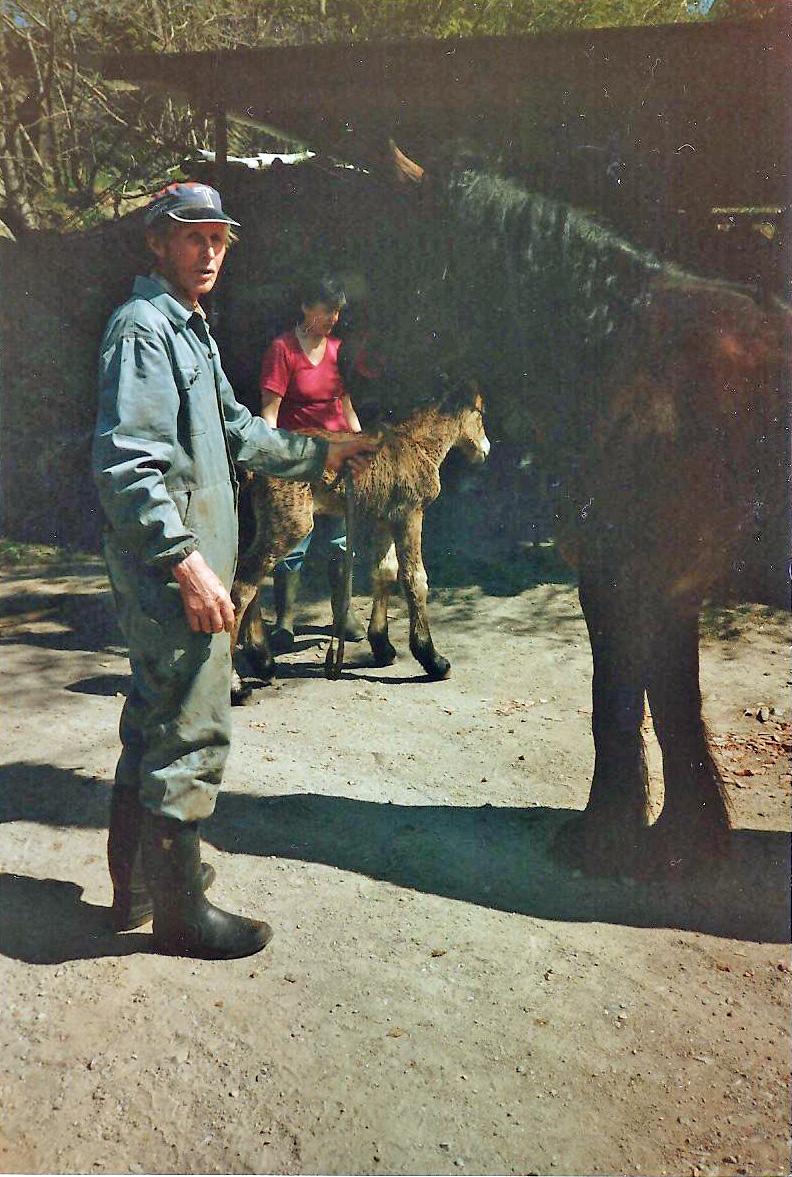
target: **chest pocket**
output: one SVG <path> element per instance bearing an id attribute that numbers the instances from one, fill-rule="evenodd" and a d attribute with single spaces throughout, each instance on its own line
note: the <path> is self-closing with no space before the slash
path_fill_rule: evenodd
<path id="1" fill-rule="evenodd" d="M 196 363 L 174 367 L 174 379 L 182 401 L 185 423 L 190 436 L 195 437 L 206 433 L 208 426 L 208 414 L 213 406 L 200 379 L 201 369 Z"/>

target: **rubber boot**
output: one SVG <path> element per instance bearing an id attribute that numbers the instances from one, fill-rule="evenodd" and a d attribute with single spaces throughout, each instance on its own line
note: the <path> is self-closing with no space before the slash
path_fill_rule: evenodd
<path id="1" fill-rule="evenodd" d="M 226 912 L 207 901 L 201 882 L 200 842 L 197 822 L 182 822 L 146 811 L 143 817 L 141 838 L 146 879 L 154 902 L 153 935 L 156 946 L 163 953 L 207 959 L 228 959 L 249 956 L 263 949 L 272 937 L 272 930 L 266 923 Z"/>
<path id="2" fill-rule="evenodd" d="M 331 601 L 334 623 L 338 612 L 340 608 L 343 595 L 344 553 L 339 550 L 338 554 L 332 553 L 328 560 L 327 571 L 331 592 Z M 345 640 L 353 642 L 362 640 L 366 635 L 366 630 L 355 613 L 351 602 L 346 615 L 343 635 Z"/>
<path id="3" fill-rule="evenodd" d="M 292 569 L 279 565 L 273 570 L 273 592 L 276 614 L 275 623 L 269 635 L 270 652 L 277 655 L 291 651 L 294 645 L 294 613 L 300 585 L 301 569 Z"/>
<path id="4" fill-rule="evenodd" d="M 144 810 L 135 791 L 130 788 L 116 786 L 112 793 L 107 849 L 108 866 L 113 886 L 113 900 L 110 918 L 115 931 L 120 932 L 137 928 L 152 918 L 153 910 L 152 898 L 144 876 L 140 840 L 141 823 Z M 209 864 L 203 863 L 201 868 L 203 889 L 207 890 L 215 880 L 215 871 Z"/>

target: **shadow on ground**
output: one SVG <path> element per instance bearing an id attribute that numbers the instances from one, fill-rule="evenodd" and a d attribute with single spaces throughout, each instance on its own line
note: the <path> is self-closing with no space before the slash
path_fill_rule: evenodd
<path id="1" fill-rule="evenodd" d="M 562 868 L 547 850 L 570 811 L 548 807 L 525 809 L 501 807 L 407 806 L 312 794 L 268 797 L 221 792 L 215 816 L 203 826 L 205 840 L 225 852 L 320 863 L 411 889 L 503 911 L 549 920 L 603 922 L 634 927 L 669 927 L 743 940 L 784 943 L 790 939 L 789 836 L 781 831 L 736 830 L 728 859 L 687 879 L 649 885 L 587 878 Z M 0 820 L 25 821 L 60 827 L 101 828 L 107 823 L 109 787 L 70 771 L 39 764 L 16 763 L 0 769 Z M 79 924 L 75 911 L 85 916 L 84 951 L 75 955 L 96 956 L 95 916 L 75 896 L 57 889 L 71 884 L 48 881 L 40 893 L 36 881 L 21 882 L 8 875 L 2 900 L 2 952 L 27 960 L 56 959 L 66 926 Z M 53 908 L 51 922 L 37 919 L 27 928 L 30 905 L 26 897 L 19 912 L 14 908 L 18 895 L 43 895 Z M 41 940 L 53 937 L 52 949 Z"/>
<path id="2" fill-rule="evenodd" d="M 67 593 L 52 594 L 23 592 L 3 599 L 0 603 L 0 620 L 5 619 L 0 645 L 22 645 L 64 651 L 103 651 L 109 648 L 124 647 L 124 641 L 116 621 L 112 597 L 109 592 Z M 56 626 L 32 631 L 27 626 L 40 621 L 54 622 Z"/>
<path id="3" fill-rule="evenodd" d="M 83 888 L 76 883 L 58 879 L 39 879 L 17 874 L 1 874 L 0 879 L 0 952 L 6 956 L 34 964 L 59 964 L 71 960 L 126 956 L 138 952 L 151 950 L 151 937 L 142 933 L 115 934 L 109 924 L 109 908 L 89 904 L 82 900 Z"/>

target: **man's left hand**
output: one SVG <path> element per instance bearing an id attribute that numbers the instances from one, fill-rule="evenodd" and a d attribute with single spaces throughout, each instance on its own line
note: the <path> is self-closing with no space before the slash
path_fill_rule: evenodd
<path id="1" fill-rule="evenodd" d="M 338 473 L 346 462 L 350 466 L 355 477 L 361 474 L 366 470 L 378 448 L 377 442 L 363 436 L 343 441 L 330 441 L 327 458 L 327 466 L 333 473 Z"/>

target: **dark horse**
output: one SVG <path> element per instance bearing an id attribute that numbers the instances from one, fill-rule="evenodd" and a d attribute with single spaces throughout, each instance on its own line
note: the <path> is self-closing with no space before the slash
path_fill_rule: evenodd
<path id="1" fill-rule="evenodd" d="M 769 302 L 734 284 L 695 277 L 623 241 L 579 211 L 527 191 L 516 183 L 464 165 L 453 171 L 431 203 L 443 226 L 445 299 L 472 338 L 472 366 L 502 364 L 522 380 L 527 410 L 565 490 L 558 535 L 562 550 L 578 570 L 580 599 L 592 647 L 595 771 L 587 808 L 562 829 L 555 848 L 565 861 L 595 874 L 634 873 L 698 863 L 727 849 L 730 823 L 723 782 L 707 741 L 700 696 L 698 619 L 703 598 L 727 581 L 743 546 L 755 541 L 757 517 L 773 499 L 784 509 L 790 312 L 779 300 Z M 648 821 L 648 783 L 641 729 L 646 698 L 663 755 L 664 807 L 653 826 Z M 398 176 L 431 191 L 432 176 L 392 147 Z"/>

